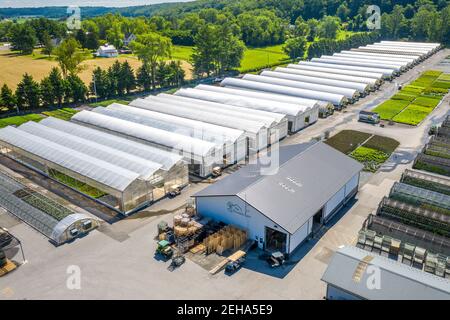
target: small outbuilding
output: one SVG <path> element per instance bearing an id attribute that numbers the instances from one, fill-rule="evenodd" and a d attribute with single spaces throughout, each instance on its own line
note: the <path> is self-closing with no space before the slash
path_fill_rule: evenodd
<path id="1" fill-rule="evenodd" d="M 104 45 L 99 47 L 96 53 L 96 56 L 101 57 L 110 58 L 114 57 L 118 57 L 119 54 L 117 49 L 112 45 L 106 44 Z"/>
<path id="2" fill-rule="evenodd" d="M 280 147 L 279 152 L 272 150 L 271 155 L 260 158 L 258 164 L 251 164 L 194 195 L 198 214 L 228 224 L 234 225 L 247 231 L 250 239 L 254 239 L 260 248 L 270 252 L 279 251 L 289 255 L 308 238 L 317 227 L 329 221 L 358 191 L 359 175 L 364 166 L 322 142 L 307 143 Z"/>

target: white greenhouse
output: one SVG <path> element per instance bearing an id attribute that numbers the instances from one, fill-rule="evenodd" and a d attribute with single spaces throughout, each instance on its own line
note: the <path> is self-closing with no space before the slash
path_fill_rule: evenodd
<path id="1" fill-rule="evenodd" d="M 88 111 L 82 111 L 72 117 L 72 121 L 111 133 L 119 135 L 135 141 L 148 144 L 181 155 L 188 164 L 190 172 L 201 177 L 206 177 L 210 175 L 214 167 L 223 163 L 222 156 L 224 152 L 213 143 L 174 133 L 119 119 Z"/>
<path id="2" fill-rule="evenodd" d="M 54 179 L 104 205 L 125 214 L 130 213 L 149 204 L 165 195 L 165 187 L 170 187 L 165 183 L 172 183 L 166 180 L 168 176 L 164 171 L 161 164 L 155 163 L 136 156 L 131 156 L 119 150 L 85 139 L 39 124 L 29 122 L 17 128 L 7 127 L 0 130 L 0 149 L 1 153 L 41 173 Z M 179 159 L 177 167 L 176 178 L 172 176 L 176 183 L 187 184 L 187 166 Z M 53 118 L 48 118 L 51 123 Z"/>
<path id="3" fill-rule="evenodd" d="M 390 62 L 397 64 L 397 63 L 402 64 L 410 68 L 416 65 L 416 59 L 412 58 L 408 59 L 402 58 L 396 58 L 382 57 L 370 55 L 369 56 L 357 54 L 356 54 L 335 53 L 333 56 L 350 59 L 353 59 L 374 61 L 386 63 L 392 63 Z"/>
<path id="4" fill-rule="evenodd" d="M 299 69 L 288 67 L 287 68 L 283 67 L 277 67 L 273 70 L 278 73 L 282 73 L 294 75 L 298 75 L 317 78 L 334 80 L 339 81 L 355 83 L 362 84 L 366 86 L 368 91 L 373 91 L 378 88 L 380 81 L 376 79 L 341 74 L 325 72 L 306 70 Z"/>
<path id="5" fill-rule="evenodd" d="M 310 61 L 301 61 L 297 64 L 302 65 L 304 65 L 320 67 L 332 68 L 337 69 L 357 71 L 363 72 L 376 73 L 381 73 L 383 78 L 386 79 L 391 79 L 397 75 L 396 71 L 392 69 L 377 68 L 367 67 L 348 65 L 344 65 L 332 63 L 327 63 L 323 61 L 316 61 L 318 62 Z"/>
<path id="6" fill-rule="evenodd" d="M 420 56 L 416 56 L 398 55 L 390 54 L 376 53 L 364 52 L 349 50 L 345 50 L 340 52 L 343 54 L 355 55 L 362 56 L 367 56 L 382 57 L 392 59 L 409 59 L 413 60 L 415 64 L 421 63 L 420 62 Z"/>
<path id="7" fill-rule="evenodd" d="M 162 93 L 156 96 L 151 96 L 147 98 L 155 100 L 161 99 L 168 102 L 185 103 L 189 104 L 189 108 L 194 108 L 208 112 L 213 112 L 225 115 L 240 117 L 257 122 L 262 122 L 269 129 L 268 140 L 268 144 L 271 145 L 286 137 L 288 133 L 288 122 L 287 117 L 283 114 L 240 107 L 198 99 L 191 98 L 175 95 L 171 95 Z"/>
<path id="8" fill-rule="evenodd" d="M 226 78 L 221 82 L 221 86 L 234 88 L 251 90 L 263 92 L 268 92 L 277 94 L 286 95 L 311 99 L 328 102 L 338 107 L 342 107 L 348 104 L 348 99 L 343 95 L 335 94 L 331 93 L 297 88 L 274 84 L 251 81 L 242 79 L 230 78 Z"/>
<path id="9" fill-rule="evenodd" d="M 305 62 L 309 64 L 302 63 L 296 64 L 289 64 L 286 68 L 293 69 L 304 70 L 325 73 L 353 76 L 375 80 L 377 85 L 381 85 L 384 81 L 383 79 L 384 77 L 383 73 L 370 72 L 354 70 L 347 70 L 339 68 L 335 68 L 333 65 L 327 66 L 321 66 L 317 63 Z"/>
<path id="10" fill-rule="evenodd" d="M 362 95 L 366 95 L 370 92 L 371 88 L 368 84 L 362 84 L 364 83 L 337 80 L 329 78 L 325 78 L 306 76 L 303 75 L 289 74 L 285 72 L 269 71 L 263 71 L 260 75 L 262 76 L 278 78 L 289 80 L 306 82 L 319 84 L 356 90 Z"/>
<path id="11" fill-rule="evenodd" d="M 305 82 L 272 77 L 250 74 L 246 74 L 243 78 L 243 80 L 253 81 L 258 82 L 271 84 L 284 86 L 289 87 L 310 90 L 322 93 L 317 97 L 325 100 L 325 94 L 329 93 L 337 95 L 341 97 L 346 97 L 350 102 L 354 102 L 359 99 L 360 95 L 357 90 L 338 87 Z M 336 104 L 340 105 L 341 103 Z"/>
<path id="12" fill-rule="evenodd" d="M 221 115 L 216 113 L 206 112 L 192 108 L 189 108 L 189 105 L 178 103 L 171 103 L 145 99 L 136 99 L 130 103 L 131 106 L 139 108 L 186 118 L 201 121 L 244 131 L 244 133 L 247 139 L 247 150 L 249 154 L 255 153 L 266 148 L 268 139 L 268 128 L 261 122 L 257 122 L 244 119 L 241 117 Z"/>
<path id="13" fill-rule="evenodd" d="M 317 121 L 318 117 L 318 106 L 314 108 L 316 111 L 316 116 L 312 116 L 314 112 L 313 108 L 306 107 L 291 103 L 269 101 L 265 99 L 250 97 L 223 92 L 217 92 L 201 89 L 201 85 L 193 89 L 180 89 L 174 94 L 181 96 L 215 102 L 252 109 L 274 112 L 282 114 L 286 116 L 288 120 L 288 128 L 290 132 L 295 132 Z M 227 90 L 226 88 L 218 87 L 213 88 Z"/>
<path id="14" fill-rule="evenodd" d="M 314 58 L 310 61 L 315 62 L 331 64 L 335 64 L 343 66 L 353 66 L 362 67 L 373 68 L 381 70 L 388 69 L 386 70 L 393 71 L 397 75 L 405 69 L 403 67 L 396 65 L 388 65 L 383 63 L 369 62 L 361 62 L 355 61 L 351 59 L 338 58 L 334 57 Z"/>
<path id="15" fill-rule="evenodd" d="M 223 149 L 223 157 L 224 165 L 230 165 L 246 158 L 246 139 L 243 131 L 215 125 L 207 123 L 146 110 L 115 103 L 114 103 L 105 108 L 99 106 L 91 111 L 99 113 L 109 116 L 172 132 L 211 142 Z"/>
<path id="16" fill-rule="evenodd" d="M 422 52 L 412 51 L 409 49 L 404 48 L 384 47 L 378 46 L 380 47 L 375 47 L 361 46 L 354 50 L 359 51 L 361 51 L 383 53 L 393 54 L 404 55 L 416 56 L 418 55 L 420 56 L 422 60 L 427 58 L 429 55 L 425 53 Z"/>
<path id="17" fill-rule="evenodd" d="M 332 55 L 334 56 L 322 56 L 321 59 L 329 59 L 333 60 L 346 61 L 362 63 L 367 63 L 384 67 L 385 68 L 393 69 L 399 72 L 404 71 L 409 68 L 412 64 L 411 62 L 405 61 L 388 61 L 384 59 L 374 58 L 370 60 L 365 59 L 362 57 L 356 57 L 352 56 L 348 57 L 336 56 L 336 54 Z"/>

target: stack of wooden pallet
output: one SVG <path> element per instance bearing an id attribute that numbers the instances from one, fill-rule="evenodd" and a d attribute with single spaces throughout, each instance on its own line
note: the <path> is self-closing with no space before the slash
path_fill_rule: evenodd
<path id="1" fill-rule="evenodd" d="M 224 251 L 231 249 L 236 250 L 244 244 L 247 239 L 247 235 L 246 231 L 240 229 L 233 226 L 226 226 L 217 232 L 205 238 L 203 243 L 206 249 L 206 253 L 209 254 L 215 252 L 220 255 L 222 255 Z"/>

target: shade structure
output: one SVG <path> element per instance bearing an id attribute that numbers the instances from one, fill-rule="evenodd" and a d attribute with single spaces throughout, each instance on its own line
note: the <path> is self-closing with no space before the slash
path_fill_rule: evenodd
<path id="1" fill-rule="evenodd" d="M 317 117 L 313 117 L 314 109 L 301 106 L 291 103 L 277 102 L 258 98 L 248 97 L 241 95 L 233 94 L 229 93 L 197 89 L 198 87 L 194 89 L 181 89 L 176 92 L 175 95 L 215 102 L 252 109 L 274 112 L 282 114 L 286 116 L 289 122 L 289 131 L 297 131 L 306 126 L 316 121 L 318 116 L 318 106 L 316 109 Z M 213 87 L 220 89 L 227 89 L 220 87 Z"/>
<path id="2" fill-rule="evenodd" d="M 98 113 L 87 111 L 83 111 L 73 116 L 71 120 L 85 125 L 106 131 L 113 134 L 117 134 L 139 142 L 144 143 L 177 153 L 182 156 L 189 165 L 189 169 L 193 173 L 203 177 L 210 175 L 214 166 L 222 164 L 222 157 L 223 151 L 214 144 L 213 143 L 174 133 L 146 126 L 140 124 L 103 115 Z"/>
<path id="3" fill-rule="evenodd" d="M 120 119 L 137 123 L 156 128 L 188 136 L 202 140 L 211 142 L 215 144 L 224 151 L 223 155 L 225 163 L 232 164 L 245 158 L 246 153 L 246 140 L 243 131 L 214 125 L 206 123 L 155 112 L 114 103 L 106 108 L 100 107 L 94 109 L 91 111 Z"/>
<path id="4" fill-rule="evenodd" d="M 259 82 L 242 79 L 226 78 L 221 82 L 221 86 L 227 87 L 244 89 L 279 94 L 318 100 L 327 102 L 339 107 L 346 105 L 348 103 L 348 99 L 343 95 L 325 92 L 311 90 L 291 87 L 287 86 Z"/>
<path id="5" fill-rule="evenodd" d="M 260 74 L 263 76 L 278 78 L 289 80 L 298 81 L 327 85 L 331 86 L 356 90 L 361 94 L 366 95 L 370 90 L 370 86 L 362 83 L 356 82 L 337 80 L 328 78 L 328 79 L 318 77 L 290 74 L 285 72 L 269 71 L 264 71 Z"/>
<path id="6" fill-rule="evenodd" d="M 336 58 L 329 57 L 325 58 L 315 58 L 311 59 L 312 62 L 316 62 L 330 64 L 335 64 L 345 66 L 352 66 L 377 69 L 377 67 L 380 71 L 383 70 L 389 70 L 386 72 L 391 72 L 396 75 L 400 73 L 404 69 L 401 67 L 396 65 L 392 65 L 378 64 L 374 62 L 363 62 L 347 60 L 342 58 Z"/>
<path id="7" fill-rule="evenodd" d="M 334 55 L 330 56 L 326 55 L 328 56 L 322 56 L 321 59 L 329 59 L 334 60 L 356 62 L 365 64 L 367 63 L 371 65 L 381 67 L 379 66 L 386 68 L 393 69 L 399 72 L 404 71 L 411 65 L 411 63 L 404 61 L 388 61 L 384 59 L 378 59 L 373 58 L 372 60 L 368 60 L 360 57 L 353 57 L 355 56 L 346 57 L 338 56 Z"/>
<path id="8" fill-rule="evenodd" d="M 342 64 L 334 63 L 328 63 L 324 61 L 318 60 L 313 61 L 301 61 L 297 64 L 302 65 L 306 65 L 320 67 L 339 69 L 346 70 L 366 72 L 375 73 L 380 73 L 384 76 L 382 78 L 391 79 L 396 75 L 396 71 L 392 69 L 376 68 L 351 65 Z"/>
<path id="9" fill-rule="evenodd" d="M 267 147 L 267 139 L 268 128 L 261 122 L 257 122 L 244 119 L 241 117 L 219 114 L 196 109 L 192 107 L 192 104 L 170 101 L 155 97 L 155 99 L 136 99 L 130 103 L 131 106 L 139 108 L 163 113 L 186 118 L 224 126 L 241 130 L 243 130 L 247 140 L 248 149 L 249 153 L 254 153 Z"/>
<path id="10" fill-rule="evenodd" d="M 381 85 L 383 81 L 383 77 L 384 77 L 383 73 L 370 72 L 354 70 L 347 70 L 340 68 L 336 68 L 332 66 L 334 65 L 325 66 L 318 63 L 307 62 L 305 63 L 294 64 L 290 64 L 286 67 L 292 69 L 312 71 L 318 72 L 322 72 L 332 74 L 355 76 L 375 80 L 378 85 Z"/>
<path id="11" fill-rule="evenodd" d="M 190 108 L 194 108 L 200 110 L 222 114 L 224 115 L 235 116 L 254 121 L 261 122 L 268 128 L 268 144 L 276 143 L 281 139 L 287 136 L 288 128 L 288 121 L 285 115 L 277 113 L 246 108 L 219 103 L 176 95 L 163 94 L 158 94 L 156 98 L 171 102 L 188 103 Z M 150 99 L 154 99 L 153 95 Z"/>
<path id="12" fill-rule="evenodd" d="M 278 73 L 283 73 L 291 75 L 297 75 L 310 77 L 324 79 L 328 79 L 338 81 L 356 83 L 365 86 L 366 90 L 370 91 L 375 89 L 380 83 L 375 79 L 355 76 L 324 72 L 307 70 L 298 69 L 287 67 L 288 68 L 282 67 L 277 67 L 273 70 Z"/>

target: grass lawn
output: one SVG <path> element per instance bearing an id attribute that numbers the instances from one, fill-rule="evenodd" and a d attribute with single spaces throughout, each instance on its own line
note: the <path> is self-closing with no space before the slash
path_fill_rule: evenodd
<path id="1" fill-rule="evenodd" d="M 343 130 L 324 142 L 345 154 L 349 154 L 354 150 L 361 144 L 369 138 L 371 137 L 371 134 L 363 132 L 351 130 Z"/>
<path id="2" fill-rule="evenodd" d="M 94 107 L 106 107 L 110 105 L 110 104 L 117 103 L 127 105 L 131 102 L 131 98 L 130 100 L 116 99 L 111 99 L 109 100 L 100 101 L 98 102 L 89 104 L 89 106 Z"/>
<path id="3" fill-rule="evenodd" d="M 24 123 L 29 121 L 33 121 L 38 122 L 44 118 L 42 115 L 38 114 L 27 114 L 29 115 L 17 116 L 10 117 L 8 118 L 0 119 L 0 128 L 2 128 L 8 126 L 18 126 Z"/>
<path id="4" fill-rule="evenodd" d="M 191 62 L 191 56 L 193 52 L 193 47 L 189 46 L 186 46 L 174 45 L 174 49 L 172 53 L 172 58 L 178 60 L 184 60 L 190 62 Z"/>
<path id="5" fill-rule="evenodd" d="M 378 112 L 382 120 L 389 120 L 391 119 L 399 113 L 407 106 L 410 104 L 410 101 L 402 100 L 388 100 L 381 104 L 372 111 L 374 112 Z"/>
<path id="6" fill-rule="evenodd" d="M 250 70 L 258 68 L 263 68 L 267 66 L 289 60 L 289 56 L 284 53 L 282 49 L 283 45 L 277 45 L 261 48 L 249 48 L 245 50 L 243 58 L 241 62 L 241 66 L 239 69 L 240 72 L 245 72 L 246 70 Z"/>
<path id="7" fill-rule="evenodd" d="M 54 117 L 62 120 L 69 121 L 73 115 L 77 113 L 79 111 L 69 108 L 64 108 L 62 109 L 42 112 L 43 115 Z"/>
<path id="8" fill-rule="evenodd" d="M 349 155 L 356 160 L 364 165 L 364 170 L 371 172 L 376 172 L 380 165 L 384 163 L 388 159 L 390 155 L 380 150 L 375 149 L 364 146 L 360 146 Z"/>

